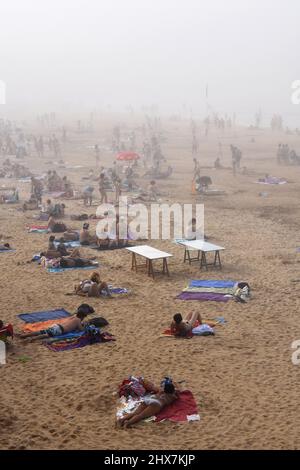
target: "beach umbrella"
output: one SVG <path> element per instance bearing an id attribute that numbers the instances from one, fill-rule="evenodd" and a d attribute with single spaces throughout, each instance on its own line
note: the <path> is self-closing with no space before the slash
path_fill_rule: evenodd
<path id="1" fill-rule="evenodd" d="M 140 157 L 137 153 L 133 152 L 122 152 L 117 155 L 116 160 L 121 161 L 135 161 L 139 159 Z"/>

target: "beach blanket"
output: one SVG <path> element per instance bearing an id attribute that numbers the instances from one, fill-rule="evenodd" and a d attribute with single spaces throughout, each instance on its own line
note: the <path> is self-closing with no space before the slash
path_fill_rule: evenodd
<path id="1" fill-rule="evenodd" d="M 91 266 L 77 267 L 66 268 L 58 267 L 47 267 L 47 271 L 50 273 L 59 273 L 67 271 L 71 271 L 80 269 L 81 270 L 92 270 L 98 267 L 99 267 L 99 263 L 98 263 Z"/>
<path id="2" fill-rule="evenodd" d="M 274 177 L 270 176 L 263 179 L 256 181 L 257 184 L 274 185 L 279 185 L 286 184 L 287 182 L 284 178 Z"/>
<path id="3" fill-rule="evenodd" d="M 48 233 L 49 231 L 48 227 L 47 226 L 31 225 L 32 226 L 27 226 L 28 233 Z"/>
<path id="4" fill-rule="evenodd" d="M 79 247 L 81 246 L 79 241 L 66 241 L 63 243 L 66 248 L 74 248 Z M 57 249 L 58 244 L 59 246 L 59 241 L 55 241 L 54 244 Z"/>
<path id="5" fill-rule="evenodd" d="M 30 313 L 26 313 L 18 315 L 19 318 L 26 323 L 44 322 L 48 320 L 56 320 L 69 317 L 71 314 L 64 309 L 54 309 L 56 310 L 44 311 Z"/>
<path id="6" fill-rule="evenodd" d="M 85 334 L 78 337 L 74 337 L 69 339 L 61 339 L 60 341 L 50 342 L 43 342 L 44 345 L 50 350 L 55 352 L 59 352 L 63 351 L 76 349 L 95 344 L 112 341 L 115 341 L 115 338 L 110 334 L 106 332 L 102 332 L 97 338 L 93 338 L 93 340 Z"/>
<path id="7" fill-rule="evenodd" d="M 189 287 L 193 287 L 198 288 L 196 287 L 202 288 L 200 287 L 215 288 L 233 288 L 237 283 L 236 281 L 226 280 L 228 281 L 220 280 L 193 280 L 189 282 Z"/>
<path id="8" fill-rule="evenodd" d="M 110 285 L 108 285 L 109 290 L 111 295 L 123 295 L 128 294 L 131 292 L 126 288 L 118 287 L 114 287 Z M 107 295 L 106 291 L 103 291 L 103 295 Z"/>
<path id="9" fill-rule="evenodd" d="M 48 340 L 45 341 L 49 344 L 52 344 L 56 342 L 64 341 L 81 337 L 82 336 L 85 334 L 85 331 L 77 331 L 75 332 L 65 333 L 65 334 L 57 336 Z"/>
<path id="10" fill-rule="evenodd" d="M 221 294 L 210 292 L 183 292 L 175 298 L 179 299 L 177 300 L 188 301 L 207 301 L 224 302 L 224 303 L 229 301 L 232 297 L 232 296 Z"/>
<path id="11" fill-rule="evenodd" d="M 183 291 L 183 292 L 196 293 L 204 293 L 202 292 L 211 293 L 209 292 L 227 295 L 232 295 L 235 293 L 236 289 L 237 288 L 226 288 L 206 287 L 191 287 L 187 286 Z"/>
<path id="12" fill-rule="evenodd" d="M 29 323 L 25 323 L 23 327 L 22 326 L 22 331 L 25 333 L 29 333 L 43 330 L 48 328 L 59 322 L 59 320 L 63 320 L 61 319 L 51 319 L 53 320 L 48 320 L 39 322 Z"/>
<path id="13" fill-rule="evenodd" d="M 200 415 L 199 417 L 197 405 L 193 395 L 191 391 L 186 390 L 179 393 L 179 398 L 171 404 L 162 409 L 158 415 L 156 415 L 155 420 L 157 422 L 161 422 L 167 420 L 174 422 L 184 422 L 200 420 Z"/>
<path id="14" fill-rule="evenodd" d="M 0 249 L 0 253 L 3 253 L 14 252 L 17 250 L 11 249 Z"/>
<path id="15" fill-rule="evenodd" d="M 150 422 L 154 421 L 158 423 L 167 420 L 178 422 L 199 421 L 200 417 L 198 413 L 197 405 L 191 391 L 183 391 L 179 393 L 179 398 L 170 405 L 166 406 L 158 415 L 143 421 Z M 134 398 L 131 396 L 128 397 L 122 396 L 119 400 L 118 406 L 116 414 L 117 418 L 121 418 L 134 411 L 142 401 L 140 398 Z"/>

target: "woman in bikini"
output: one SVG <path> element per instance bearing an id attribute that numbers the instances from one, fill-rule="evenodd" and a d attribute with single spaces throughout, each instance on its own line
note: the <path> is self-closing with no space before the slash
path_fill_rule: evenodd
<path id="1" fill-rule="evenodd" d="M 156 415 L 164 408 L 172 403 L 178 399 L 178 394 L 179 390 L 173 383 L 171 379 L 167 378 L 161 383 L 161 387 L 162 388 L 158 389 L 154 386 L 152 390 L 153 393 L 142 398 L 142 402 L 134 412 L 127 414 L 122 418 L 118 420 L 119 426 L 123 426 L 124 428 L 128 428 L 142 420 Z"/>

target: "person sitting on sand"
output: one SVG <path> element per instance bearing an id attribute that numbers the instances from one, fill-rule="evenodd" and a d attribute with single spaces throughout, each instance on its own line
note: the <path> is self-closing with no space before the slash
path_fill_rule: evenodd
<path id="1" fill-rule="evenodd" d="M 79 248 L 75 248 L 68 251 L 66 247 L 66 242 L 64 238 L 62 237 L 61 237 L 57 246 L 56 249 L 61 257 L 68 257 L 66 256 L 73 258 L 80 258 L 80 253 Z"/>
<path id="2" fill-rule="evenodd" d="M 186 240 L 190 241 L 197 240 L 202 240 L 204 239 L 204 235 L 197 227 L 197 219 L 193 217 L 187 227 L 186 234 Z"/>
<path id="3" fill-rule="evenodd" d="M 52 234 L 49 238 L 48 247 L 47 251 L 42 253 L 41 252 L 41 256 L 45 256 L 48 259 L 53 259 L 58 258 L 62 256 L 58 250 L 55 244 L 55 236 L 53 235 Z"/>
<path id="4" fill-rule="evenodd" d="M 49 328 L 34 332 L 26 333 L 18 336 L 22 339 L 33 337 L 37 339 L 43 339 L 48 337 L 52 338 L 58 336 L 68 333 L 78 331 L 82 331 L 86 325 L 83 321 L 88 315 L 95 312 L 93 308 L 87 304 L 83 304 L 78 307 L 76 314 L 70 317 L 62 319 L 56 324 L 54 324 Z"/>
<path id="5" fill-rule="evenodd" d="M 160 389 L 153 387 L 152 394 L 146 396 L 142 398 L 142 402 L 135 411 L 126 415 L 118 420 L 118 425 L 126 428 L 130 427 L 135 424 L 144 419 L 149 418 L 158 414 L 162 409 L 171 404 L 178 399 L 179 395 L 178 394 L 179 390 L 177 386 L 173 383 L 172 379 L 168 378 L 162 381 Z"/>
<path id="6" fill-rule="evenodd" d="M 53 216 L 54 214 L 54 208 L 55 206 L 53 205 L 51 200 L 49 198 L 46 202 L 45 213 L 46 213 L 50 216 Z"/>
<path id="7" fill-rule="evenodd" d="M 97 242 L 97 237 L 91 235 L 89 229 L 89 225 L 88 223 L 84 223 L 81 231 L 79 237 L 80 244 L 84 246 L 88 246 L 92 244 L 96 244 Z"/>
<path id="8" fill-rule="evenodd" d="M 148 192 L 150 201 L 157 201 L 158 191 L 157 184 L 156 186 L 156 181 L 152 180 L 154 181 L 151 181 L 148 188 Z"/>
<path id="9" fill-rule="evenodd" d="M 49 251 L 56 251 L 56 247 L 54 241 L 55 243 L 55 237 L 56 236 L 52 235 L 49 237 L 48 250 Z"/>
<path id="10" fill-rule="evenodd" d="M 175 336 L 186 337 L 190 336 L 192 333 L 192 331 L 195 326 L 196 322 L 199 322 L 200 326 L 202 323 L 202 319 L 200 313 L 199 313 L 193 312 L 195 313 L 190 313 L 184 320 L 180 313 L 175 314 L 173 318 L 173 321 L 171 325 L 171 331 Z"/>
<path id="11" fill-rule="evenodd" d="M 77 295 L 91 297 L 99 297 L 101 296 L 103 291 L 105 292 L 108 297 L 112 297 L 108 286 L 106 282 L 101 281 L 100 274 L 96 272 L 94 272 L 89 279 L 81 281 L 79 285 L 75 286 L 75 292 Z"/>
<path id="12" fill-rule="evenodd" d="M 91 206 L 93 201 L 93 197 L 94 187 L 90 186 L 88 186 L 83 189 L 83 194 L 82 192 L 83 198 L 84 206 Z"/>
<path id="13" fill-rule="evenodd" d="M 214 165 L 215 169 L 222 169 L 223 167 L 221 164 L 220 159 L 219 157 L 215 160 Z"/>
<path id="14" fill-rule="evenodd" d="M 0 244 L 0 251 L 8 251 L 12 250 L 12 249 L 9 243 L 3 243 L 5 244 Z"/>

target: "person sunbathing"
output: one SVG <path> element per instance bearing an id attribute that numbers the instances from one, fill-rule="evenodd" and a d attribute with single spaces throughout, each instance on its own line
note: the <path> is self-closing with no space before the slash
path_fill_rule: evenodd
<path id="1" fill-rule="evenodd" d="M 0 251 L 8 251 L 12 250 L 12 249 L 9 243 L 4 243 L 6 244 L 0 244 Z"/>
<path id="2" fill-rule="evenodd" d="M 180 313 L 175 314 L 173 318 L 173 322 L 171 324 L 171 332 L 176 336 L 183 337 L 187 337 L 191 335 L 192 335 L 192 331 L 195 326 L 197 321 L 201 326 L 202 322 L 202 318 L 200 314 L 201 313 L 193 312 L 195 313 L 190 313 L 184 320 Z"/>
<path id="3" fill-rule="evenodd" d="M 167 378 L 161 383 L 161 388 L 159 389 L 153 386 L 152 394 L 146 396 L 142 398 L 142 402 L 135 411 L 126 415 L 118 420 L 119 426 L 123 426 L 124 428 L 128 428 L 142 420 L 156 415 L 164 408 L 172 403 L 178 399 L 178 394 L 179 390 L 177 386 L 173 383 L 171 379 Z"/>
<path id="4" fill-rule="evenodd" d="M 75 294 L 82 296 L 95 297 L 99 297 L 103 294 L 103 290 L 109 298 L 111 294 L 108 286 L 106 282 L 101 281 L 100 274 L 95 271 L 88 280 L 81 281 L 79 285 L 75 286 Z"/>
<path id="5" fill-rule="evenodd" d="M 96 266 L 99 264 L 93 260 L 83 258 L 79 257 L 61 257 L 59 263 L 61 268 L 68 268 L 81 267 Z"/>
<path id="6" fill-rule="evenodd" d="M 87 304 L 82 304 L 77 310 L 76 314 L 70 317 L 62 319 L 56 324 L 54 324 L 49 328 L 33 332 L 22 334 L 18 336 L 22 339 L 26 339 L 31 337 L 35 337 L 35 339 L 43 339 L 49 337 L 54 337 L 62 335 L 68 333 L 78 331 L 83 331 L 85 326 L 84 320 L 89 314 L 94 313 L 94 309 Z"/>

